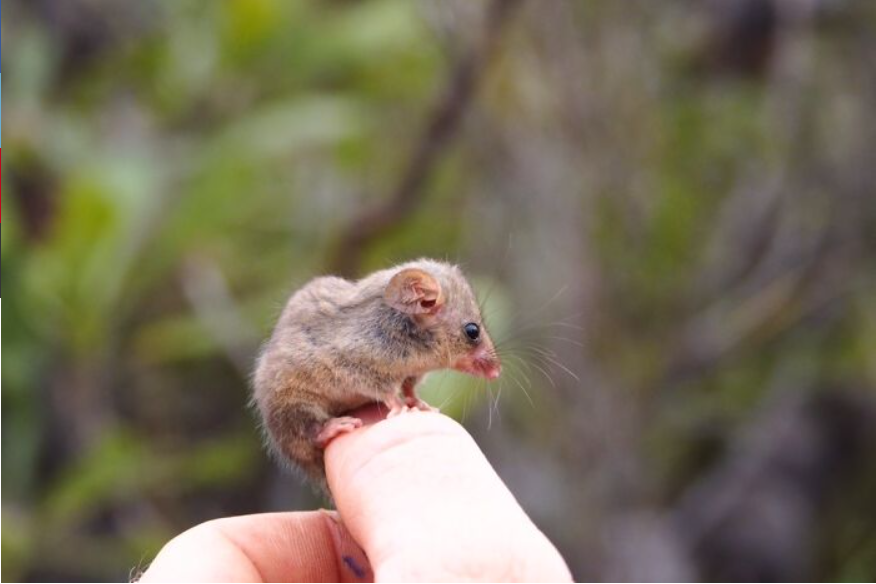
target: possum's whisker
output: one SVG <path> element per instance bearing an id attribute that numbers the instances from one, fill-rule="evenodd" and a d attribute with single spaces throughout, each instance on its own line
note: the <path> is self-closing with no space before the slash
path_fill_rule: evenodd
<path id="1" fill-rule="evenodd" d="M 542 349 L 536 348 L 532 349 L 540 352 L 543 357 L 560 368 L 576 380 L 580 382 L 580 377 L 559 361 L 555 353 Z"/>
<path id="2" fill-rule="evenodd" d="M 508 354 L 501 357 L 506 364 L 506 370 L 508 374 L 516 373 L 522 376 L 530 387 L 532 385 L 529 375 L 526 373 L 533 373 L 533 369 L 526 359 L 519 355 L 513 354 Z"/>
<path id="3" fill-rule="evenodd" d="M 555 357 L 555 355 L 547 352 L 539 347 L 531 346 L 518 348 L 516 352 L 521 354 L 507 353 L 503 358 L 511 360 L 517 360 L 525 365 L 535 367 L 542 373 L 556 390 L 556 387 L 553 378 L 539 363 L 547 366 L 549 361 L 548 357 Z M 571 374 L 559 361 L 554 360 L 553 362 Z M 529 358 L 523 358 L 524 355 Z"/>
<path id="4" fill-rule="evenodd" d="M 533 343 L 528 343 L 504 348 L 507 352 L 511 354 L 516 353 L 534 353 L 543 354 L 550 350 L 545 348 L 540 345 Z M 555 356 L 555 353 L 549 353 Z"/>
<path id="5" fill-rule="evenodd" d="M 522 351 L 532 351 L 536 352 L 540 354 L 545 354 L 557 357 L 556 352 L 549 348 L 541 344 L 532 342 L 511 347 L 515 350 Z"/>
<path id="6" fill-rule="evenodd" d="M 525 322 L 521 323 L 520 326 L 516 327 L 512 332 L 519 335 L 522 331 L 537 330 L 542 328 L 559 327 L 563 327 L 578 330 L 583 330 L 585 328 L 581 326 L 568 321 L 570 321 L 583 315 L 584 312 L 574 314 L 549 322 L 539 322 L 541 321 Z"/>
<path id="7" fill-rule="evenodd" d="M 553 323 L 552 327 L 553 326 L 558 326 L 582 331 L 585 330 L 585 327 L 568 322 L 564 322 L 560 321 L 560 322 Z"/>
<path id="8" fill-rule="evenodd" d="M 443 401 L 439 407 L 439 410 L 443 410 L 444 407 L 455 399 L 461 389 L 461 386 L 457 384 L 455 388 L 451 394 Z M 446 378 L 446 374 L 442 379 L 441 383 L 439 385 L 439 390 L 442 384 Z"/>
<path id="9" fill-rule="evenodd" d="M 545 324 L 549 325 L 560 323 L 567 323 L 584 315 L 585 311 L 581 311 L 558 317 L 549 317 L 555 319 L 546 324 L 541 320 L 533 317 L 537 316 L 537 313 L 533 312 L 528 312 L 526 318 L 520 324 L 524 327 L 540 326 Z"/>
<path id="10" fill-rule="evenodd" d="M 516 363 L 520 364 L 530 370 L 530 373 L 532 370 L 530 364 L 526 360 L 519 356 L 515 355 L 506 355 L 509 362 L 513 364 Z M 509 369 L 509 375 L 511 370 L 515 370 L 521 374 L 529 387 L 533 386 L 532 385 L 531 381 L 523 369 L 516 368 L 514 369 Z"/>
<path id="11" fill-rule="evenodd" d="M 570 321 L 584 315 L 584 312 L 579 312 L 565 316 L 554 321 L 545 323 L 540 321 L 535 317 L 538 311 L 527 313 L 527 317 L 521 322 L 519 322 L 519 326 L 512 326 L 506 333 L 507 337 L 518 336 L 525 331 L 545 329 L 555 326 L 562 326 L 575 329 L 584 330 L 584 327 L 573 324 Z M 510 316 L 509 321 L 513 324 L 523 312 L 518 311 Z"/>
<path id="12" fill-rule="evenodd" d="M 498 280 L 493 280 L 485 296 L 480 300 L 478 300 L 478 305 L 482 315 L 484 314 L 484 309 L 491 295 L 495 288 L 498 283 Z"/>
<path id="13" fill-rule="evenodd" d="M 500 306 L 495 304 L 493 305 L 485 305 L 481 313 L 483 317 L 485 323 L 489 326 L 493 324 L 492 321 L 493 318 L 497 313 L 500 307 Z"/>
<path id="14" fill-rule="evenodd" d="M 550 338 L 554 341 L 554 337 L 549 335 L 533 334 L 531 335 L 521 335 L 513 336 L 495 341 L 493 341 L 493 345 L 499 349 L 519 347 L 520 346 L 537 345 L 541 346 L 545 344 L 545 339 Z M 574 344 L 579 341 L 565 337 L 557 337 L 556 339 Z"/>
<path id="15" fill-rule="evenodd" d="M 438 385 L 435 390 L 436 395 L 440 395 L 447 377 L 446 373 L 440 373 L 440 379 Z M 444 403 L 446 403 L 448 399 L 445 399 L 445 402 L 438 408 L 439 410 L 443 408 Z"/>
<path id="16" fill-rule="evenodd" d="M 580 383 L 580 377 L 568 367 L 560 361 L 558 356 L 554 351 L 534 343 L 521 342 L 520 337 L 507 343 L 496 344 L 492 352 L 493 356 L 503 359 L 509 359 L 514 355 L 520 362 L 537 368 L 551 384 L 556 390 L 556 384 L 546 368 L 554 365 Z M 582 344 L 568 338 L 550 335 L 550 337 L 582 346 Z M 524 360 L 520 355 L 528 357 Z"/>
<path id="17" fill-rule="evenodd" d="M 501 346 L 522 342 L 541 342 L 548 338 L 569 342 L 575 344 L 581 341 L 561 335 L 556 332 L 550 330 L 550 326 L 559 326 L 557 325 L 549 325 L 536 328 L 532 327 L 526 332 L 511 330 L 501 336 L 493 339 L 494 345 Z"/>
<path id="18" fill-rule="evenodd" d="M 506 381 L 505 379 L 500 379 L 496 387 L 495 404 L 495 408 L 497 417 L 501 422 L 501 413 L 499 405 L 499 401 Z"/>
<path id="19" fill-rule="evenodd" d="M 493 356 L 500 356 L 504 353 L 525 350 L 533 350 L 538 349 L 542 351 L 549 351 L 553 357 L 558 358 L 558 356 L 555 351 L 544 345 L 536 342 L 524 343 L 519 342 L 501 346 L 496 350 L 501 351 Z M 584 344 L 575 340 L 551 336 L 550 338 L 569 343 L 571 345 L 584 348 Z"/>
<path id="20" fill-rule="evenodd" d="M 528 401 L 531 407 L 534 408 L 534 403 L 531 398 L 531 397 L 525 387 L 520 382 L 514 374 L 510 375 L 510 379 L 516 383 L 518 387 L 522 390 Z"/>
<path id="21" fill-rule="evenodd" d="M 554 302 L 558 300 L 569 288 L 568 284 L 564 284 L 551 298 L 540 307 L 529 314 L 536 316 L 540 311 L 544 310 L 548 307 Z"/>
<path id="22" fill-rule="evenodd" d="M 529 360 L 521 359 L 525 362 L 528 362 L 529 365 L 536 368 L 546 379 L 550 384 L 554 390 L 558 389 L 553 377 L 549 374 L 547 370 L 537 363 L 535 358 Z"/>
<path id="23" fill-rule="evenodd" d="M 443 410 L 446 405 L 454 398 L 456 397 L 457 391 L 454 391 L 454 392 L 447 396 L 438 406 L 438 410 Z"/>
<path id="24" fill-rule="evenodd" d="M 565 372 L 578 382 L 582 381 L 579 376 L 565 365 L 559 361 L 551 357 L 547 356 L 547 359 L 558 366 Z"/>
<path id="25" fill-rule="evenodd" d="M 520 368 L 516 370 L 525 382 L 527 387 L 532 388 L 532 383 L 531 379 L 529 375 L 532 373 L 532 369 L 529 363 L 523 358 L 519 358 L 518 361 L 526 369 Z"/>
<path id="26" fill-rule="evenodd" d="M 534 310 L 528 311 L 528 315 L 531 317 L 537 316 L 541 312 L 550 306 L 554 302 L 560 298 L 565 292 L 568 288 L 568 285 L 563 285 L 550 299 Z M 520 313 L 519 311 L 513 315 L 513 319 L 514 318 L 518 317 Z"/>
<path id="27" fill-rule="evenodd" d="M 499 401 L 501 397 L 502 391 L 504 387 L 504 384 L 500 384 L 497 391 L 496 400 L 496 412 L 499 419 L 501 420 L 501 411 L 499 407 Z"/>
<path id="28" fill-rule="evenodd" d="M 548 335 L 544 338 L 566 342 L 573 345 L 580 347 L 585 347 L 584 343 L 577 340 L 566 337 L 559 336 L 553 335 Z"/>
<path id="29" fill-rule="evenodd" d="M 538 346 L 532 345 L 515 347 L 514 352 L 529 359 L 535 359 L 544 362 L 548 361 L 545 357 L 549 355 L 555 357 L 556 355 Z"/>
<path id="30" fill-rule="evenodd" d="M 492 409 L 493 411 L 492 394 L 487 387 L 488 409 L 488 431 L 491 430 L 492 422 Z"/>
<path id="31" fill-rule="evenodd" d="M 521 364 L 526 370 L 521 369 L 520 372 L 526 382 L 526 386 L 532 387 L 532 379 L 530 379 L 529 374 L 534 375 L 535 373 L 533 370 L 532 365 L 527 360 L 522 357 L 516 357 L 517 362 Z"/>

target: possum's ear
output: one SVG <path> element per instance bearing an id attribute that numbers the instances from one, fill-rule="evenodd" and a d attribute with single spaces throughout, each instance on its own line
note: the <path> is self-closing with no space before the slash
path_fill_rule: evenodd
<path id="1" fill-rule="evenodd" d="M 400 271 L 391 279 L 384 292 L 384 298 L 388 305 L 402 312 L 413 315 L 433 314 L 437 312 L 444 303 L 444 296 L 439 283 L 434 277 L 425 271 L 414 268 L 409 268 Z"/>

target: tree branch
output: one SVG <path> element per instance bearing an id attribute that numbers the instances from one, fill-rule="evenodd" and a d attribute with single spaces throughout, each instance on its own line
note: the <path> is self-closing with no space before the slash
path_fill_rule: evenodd
<path id="1" fill-rule="evenodd" d="M 346 277 L 354 277 L 359 270 L 364 252 L 375 240 L 410 216 L 423 199 L 425 192 L 423 188 L 428 178 L 456 135 L 504 27 L 521 0 L 494 0 L 488 9 L 485 20 L 484 31 L 478 44 L 458 61 L 450 76 L 446 89 L 431 113 L 416 147 L 398 183 L 388 198 L 373 206 L 364 208 L 341 232 L 340 240 L 332 250 L 328 263 L 331 272 Z"/>

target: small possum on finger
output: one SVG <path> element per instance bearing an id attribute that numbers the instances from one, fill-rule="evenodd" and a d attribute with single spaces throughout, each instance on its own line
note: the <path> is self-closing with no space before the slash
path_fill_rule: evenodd
<path id="1" fill-rule="evenodd" d="M 459 267 L 442 262 L 422 259 L 377 272 L 355 282 L 331 276 L 316 278 L 294 293 L 288 301 L 269 340 L 265 344 L 255 366 L 253 400 L 259 412 L 271 448 L 278 457 L 298 467 L 311 479 L 325 490 L 324 449 L 333 438 L 362 426 L 362 421 L 348 413 L 368 403 L 383 403 L 391 417 L 407 411 L 437 411 L 416 396 L 416 383 L 429 371 L 448 368 L 493 380 L 500 375 L 501 366 L 471 287 Z"/>

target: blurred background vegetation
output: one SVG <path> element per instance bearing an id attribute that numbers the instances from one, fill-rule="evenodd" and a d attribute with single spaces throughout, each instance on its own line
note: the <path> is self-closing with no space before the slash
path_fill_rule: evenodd
<path id="1" fill-rule="evenodd" d="M 247 396 L 252 359 L 288 294 L 315 275 L 333 271 L 354 275 L 424 254 L 460 261 L 487 300 L 488 322 L 513 353 L 502 381 L 486 388 L 455 375 L 432 376 L 428 399 L 464 422 L 533 519 L 558 544 L 579 580 L 784 579 L 871 580 L 876 576 L 876 164 L 876 3 L 865 0 L 556 1 L 260 0 L 195 1 L 7 0 L 2 4 L 2 70 L 6 74 L 4 116 L 2 275 L 8 295 L 2 410 L 2 579 L 123 580 L 180 530 L 216 516 L 318 506 L 309 490 L 276 469 L 263 452 Z"/>

